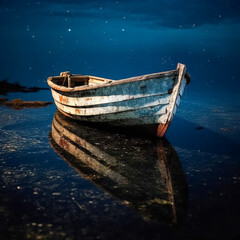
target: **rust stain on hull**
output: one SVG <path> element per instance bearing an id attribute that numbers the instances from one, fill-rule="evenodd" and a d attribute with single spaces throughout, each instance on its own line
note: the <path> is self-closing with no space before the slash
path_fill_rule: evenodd
<path id="1" fill-rule="evenodd" d="M 67 140 L 66 142 L 66 139 L 63 137 L 62 136 L 59 142 L 60 146 L 63 148 L 68 149 L 69 148 L 69 144 Z"/>
<path id="2" fill-rule="evenodd" d="M 75 112 L 78 114 L 80 114 L 80 110 L 79 109 L 75 109 Z"/>
<path id="3" fill-rule="evenodd" d="M 62 104 L 63 100 L 63 96 L 61 95 L 59 95 L 59 100 Z"/>
<path id="4" fill-rule="evenodd" d="M 59 102 L 62 103 L 67 104 L 68 102 L 68 98 L 67 97 L 63 97 L 63 95 L 59 95 Z"/>

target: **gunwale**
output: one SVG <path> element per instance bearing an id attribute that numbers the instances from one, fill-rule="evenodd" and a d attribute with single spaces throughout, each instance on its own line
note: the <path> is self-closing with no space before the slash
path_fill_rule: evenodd
<path id="1" fill-rule="evenodd" d="M 112 80 L 104 78 L 101 78 L 89 75 L 70 75 L 75 77 L 78 76 L 83 78 L 87 78 L 100 79 L 106 82 L 94 85 L 86 85 L 74 87 L 69 87 L 61 86 L 53 82 L 56 79 L 60 77 L 58 76 L 49 77 L 47 80 L 49 86 L 54 89 L 57 90 L 64 92 L 74 92 L 86 90 L 94 89 L 112 86 L 121 84 L 126 83 L 141 81 L 156 78 L 160 78 L 172 76 L 177 76 L 179 72 L 178 69 L 174 70 L 162 72 L 148 74 L 135 77 L 128 78 L 117 80 Z M 189 78 L 186 74 L 186 78 L 189 79 Z"/>

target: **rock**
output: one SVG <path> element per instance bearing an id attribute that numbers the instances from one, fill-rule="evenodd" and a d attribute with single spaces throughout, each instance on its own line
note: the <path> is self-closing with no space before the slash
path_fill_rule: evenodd
<path id="1" fill-rule="evenodd" d="M 20 99 L 15 99 L 11 101 L 5 101 L 5 105 L 8 107 L 10 107 L 16 110 L 19 110 L 25 108 L 38 108 L 50 105 L 51 103 L 52 105 L 52 102 L 38 101 L 24 101 Z"/>

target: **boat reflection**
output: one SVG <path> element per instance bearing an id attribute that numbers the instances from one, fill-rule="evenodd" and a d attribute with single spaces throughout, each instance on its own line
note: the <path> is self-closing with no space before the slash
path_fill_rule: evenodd
<path id="1" fill-rule="evenodd" d="M 165 138 L 156 140 L 146 139 L 129 136 L 119 133 L 108 131 L 104 131 L 88 125 L 81 125 L 73 120 L 67 118 L 57 111 L 52 122 L 52 129 L 49 135 L 50 143 L 53 149 L 77 171 L 86 179 L 94 183 L 103 190 L 109 193 L 123 203 L 135 209 L 142 215 L 145 220 L 157 220 L 165 223 L 176 224 L 185 214 L 187 206 L 188 192 L 187 182 L 183 172 L 176 152 L 169 142 Z"/>

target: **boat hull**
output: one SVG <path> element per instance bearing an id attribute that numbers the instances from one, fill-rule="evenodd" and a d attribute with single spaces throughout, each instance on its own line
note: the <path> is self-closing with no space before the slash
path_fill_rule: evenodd
<path id="1" fill-rule="evenodd" d="M 61 113 L 71 118 L 85 122 L 92 123 L 100 123 L 106 126 L 132 128 L 145 129 L 149 133 L 162 137 L 165 133 L 178 107 L 185 88 L 188 82 L 187 76 L 185 73 L 185 65 L 179 63 L 177 70 L 164 73 L 152 74 L 134 78 L 116 81 L 90 86 L 84 86 L 72 88 L 61 87 L 52 84 L 51 80 L 48 80 L 56 106 Z"/>

